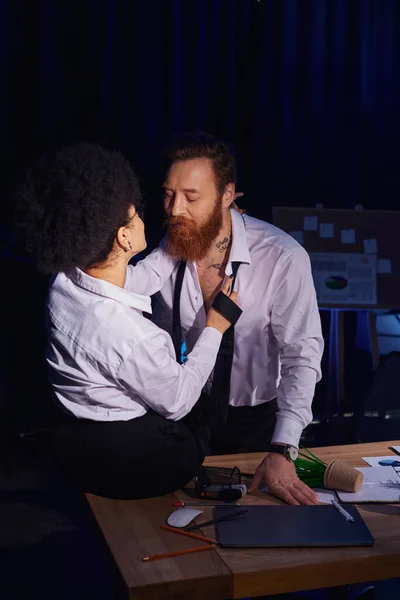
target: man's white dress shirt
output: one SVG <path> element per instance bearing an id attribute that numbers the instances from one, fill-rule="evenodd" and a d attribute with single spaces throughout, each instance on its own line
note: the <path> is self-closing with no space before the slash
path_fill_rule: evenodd
<path id="1" fill-rule="evenodd" d="M 311 406 L 316 383 L 321 377 L 320 364 L 324 346 L 319 313 L 308 254 L 293 238 L 271 224 L 231 210 L 232 222 L 232 245 L 225 275 L 232 274 L 232 261 L 240 262 L 235 289 L 239 294 L 238 303 L 244 311 L 235 327 L 235 343 L 231 382 L 230 402 L 232 406 L 257 405 L 277 398 L 278 412 L 273 441 L 298 446 L 302 431 L 312 420 Z M 206 315 L 196 267 L 194 263 L 189 262 L 184 277 L 180 304 L 182 328 L 188 352 L 193 349 L 205 325 Z M 157 297 L 153 309 L 153 320 L 168 331 L 172 332 L 172 308 L 174 287 L 177 271 L 177 266 Z M 211 374 L 206 389 L 210 391 L 212 378 Z"/>
<path id="2" fill-rule="evenodd" d="M 102 421 L 123 421 L 142 416 L 150 409 L 169 419 L 178 420 L 188 414 L 196 402 L 214 366 L 222 335 L 214 328 L 205 328 L 194 345 L 186 363 L 182 367 L 177 363 L 171 337 L 142 315 L 143 312 L 151 313 L 150 295 L 159 290 L 176 265 L 176 261 L 168 257 L 162 249 L 158 249 L 136 267 L 129 266 L 124 289 L 102 280 L 91 277 L 77 268 L 69 274 L 59 273 L 49 289 L 47 308 L 48 350 L 47 355 L 50 378 L 56 398 L 72 413 L 80 418 Z M 127 292 L 127 286 L 137 289 L 138 293 Z"/>

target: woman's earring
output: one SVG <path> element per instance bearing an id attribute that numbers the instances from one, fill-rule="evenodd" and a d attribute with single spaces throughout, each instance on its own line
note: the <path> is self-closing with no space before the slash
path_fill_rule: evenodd
<path id="1" fill-rule="evenodd" d="M 129 250 L 132 250 L 132 246 L 130 241 L 128 241 Z"/>

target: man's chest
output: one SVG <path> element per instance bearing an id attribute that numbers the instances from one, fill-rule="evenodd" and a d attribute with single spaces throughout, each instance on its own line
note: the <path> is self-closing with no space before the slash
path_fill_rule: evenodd
<path id="1" fill-rule="evenodd" d="M 243 263 L 239 265 L 233 289 L 238 293 L 238 303 L 243 312 L 235 328 L 239 337 L 243 334 L 245 337 L 256 330 L 263 331 L 265 335 L 269 329 L 271 310 L 271 300 L 273 295 L 265 269 L 256 269 L 252 266 Z M 188 332 L 192 330 L 198 334 L 204 328 L 206 321 L 206 314 L 225 277 L 225 267 L 221 270 L 209 269 L 202 272 L 192 270 L 187 272 L 183 282 L 180 305 L 180 312 L 183 331 Z"/>
<path id="2" fill-rule="evenodd" d="M 225 277 L 225 265 L 213 265 L 207 268 L 199 268 L 197 271 L 198 280 L 202 295 L 204 306 L 207 313 L 210 308 L 214 299 L 220 290 Z"/>
<path id="3" fill-rule="evenodd" d="M 235 328 L 238 339 L 251 337 L 258 331 L 264 340 L 271 336 L 271 315 L 273 308 L 274 291 L 276 287 L 272 277 L 272 267 L 264 261 L 254 261 L 251 265 L 243 263 L 239 264 L 234 289 L 238 294 L 238 303 L 243 312 Z M 179 304 L 182 329 L 185 336 L 189 335 L 195 341 L 206 325 L 206 311 L 220 287 L 225 275 L 225 269 L 221 271 L 216 270 L 200 273 L 192 263 L 187 265 L 182 284 Z M 172 329 L 174 297 L 176 297 L 176 274 L 175 272 L 158 295 L 154 305 L 154 321 L 159 325 L 171 333 Z"/>

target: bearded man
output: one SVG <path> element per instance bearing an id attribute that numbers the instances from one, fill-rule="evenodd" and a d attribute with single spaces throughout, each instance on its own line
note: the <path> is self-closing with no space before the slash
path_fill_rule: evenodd
<path id="1" fill-rule="evenodd" d="M 311 406 L 316 383 L 321 377 L 320 363 L 324 345 L 319 314 L 309 258 L 306 252 L 292 237 L 270 224 L 234 210 L 236 171 L 235 161 L 226 144 L 212 136 L 200 133 L 184 135 L 173 140 L 166 152 L 168 162 L 164 188 L 164 201 L 168 234 L 164 242 L 168 252 L 177 259 L 177 265 L 171 277 L 155 298 L 153 316 L 156 323 L 172 335 L 178 361 L 184 361 L 183 349 L 190 352 L 204 327 L 207 313 L 225 278 L 232 277 L 232 289 L 238 292 L 243 314 L 235 326 L 230 328 L 223 339 L 215 368 L 196 407 L 198 418 L 203 419 L 207 453 L 224 454 L 269 451 L 257 470 L 250 491 L 255 490 L 262 480 L 274 494 L 291 504 L 311 504 L 316 502 L 316 494 L 297 478 L 293 462 L 296 458 L 302 430 L 312 421 Z"/>

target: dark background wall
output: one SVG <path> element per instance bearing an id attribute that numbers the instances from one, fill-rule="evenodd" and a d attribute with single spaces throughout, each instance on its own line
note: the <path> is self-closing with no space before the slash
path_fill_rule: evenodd
<path id="1" fill-rule="evenodd" d="M 42 150 L 76 140 L 92 140 L 123 150 L 142 178 L 148 205 L 146 222 L 150 247 L 156 244 L 162 231 L 160 151 L 164 142 L 172 133 L 190 129 L 206 129 L 228 140 L 237 150 L 240 190 L 246 193 L 242 203 L 254 216 L 269 220 L 272 205 L 323 205 L 334 207 L 398 208 L 399 191 L 400 65 L 400 3 L 395 0 L 130 0 L 0 0 L 0 147 L 2 170 L 0 185 L 2 221 L 7 228 L 12 210 L 8 198 L 20 171 Z M 27 265 L 11 255 L 9 238 L 3 234 L 3 296 L 8 304 L 3 350 L 9 357 L 14 346 L 20 355 L 6 370 L 26 384 L 25 399 L 13 404 L 19 420 L 36 376 L 41 371 L 42 325 L 40 308 L 46 285 Z"/>
<path id="2" fill-rule="evenodd" d="M 400 5 L 394 0 L 168 0 L 0 0 L 0 70 L 2 85 L 0 100 L 1 159 L 4 170 L 1 185 L 7 191 L 17 174 L 37 153 L 51 146 L 79 139 L 97 140 L 124 150 L 144 180 L 149 202 L 158 209 L 159 152 L 166 138 L 174 132 L 189 129 L 206 129 L 232 142 L 237 149 L 240 188 L 246 192 L 246 203 L 258 217 L 267 218 L 272 204 L 313 204 L 318 201 L 331 206 L 351 207 L 360 200 L 366 207 L 396 207 L 400 189 L 398 143 L 400 127 L 399 27 Z"/>

